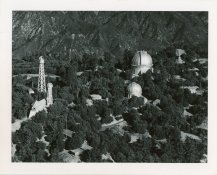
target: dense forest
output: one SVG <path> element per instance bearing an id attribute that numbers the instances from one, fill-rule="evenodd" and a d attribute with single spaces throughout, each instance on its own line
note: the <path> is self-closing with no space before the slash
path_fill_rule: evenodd
<path id="1" fill-rule="evenodd" d="M 204 12 L 84 12 L 67 12 L 63 11 L 41 12 L 18 11 L 13 13 L 12 69 L 13 73 L 12 86 L 12 125 L 20 120 L 20 128 L 12 132 L 12 147 L 15 148 L 12 157 L 12 162 L 67 162 L 66 156 L 70 157 L 71 162 L 163 162 L 177 163 L 181 162 L 185 163 L 200 162 L 207 153 L 207 130 L 199 126 L 207 119 L 208 85 L 208 14 Z M 47 94 L 37 93 L 37 77 L 27 78 L 24 74 L 38 74 L 39 56 L 43 56 L 45 60 L 46 81 L 54 83 L 53 92 L 54 104 L 29 119 L 28 114 L 35 100 L 42 100 Z M 132 78 L 131 73 L 131 62 L 136 50 L 146 50 L 151 56 L 153 60 L 153 70 Z M 131 82 L 137 82 L 142 88 L 142 95 L 149 100 L 145 104 L 140 97 L 127 98 L 127 86 Z M 186 54 L 182 55 L 183 64 L 177 64 L 176 49 L 184 49 Z M 200 93 L 193 92 L 187 87 L 197 86 Z M 68 136 L 63 133 L 65 129 L 72 131 L 72 136 Z M 108 125 L 115 121 L 122 121 L 116 125 Z M 97 94 L 100 98 L 94 99 L 92 94 Z M 29 93 L 29 88 L 33 90 L 34 94 Z M 80 148 L 81 152 L 74 151 Z M 56 79 L 51 77 L 57 75 Z M 90 149 L 85 149 L 85 145 Z"/>

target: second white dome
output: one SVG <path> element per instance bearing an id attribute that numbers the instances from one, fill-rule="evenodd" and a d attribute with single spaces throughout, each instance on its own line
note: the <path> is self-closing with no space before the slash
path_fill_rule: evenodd
<path id="1" fill-rule="evenodd" d="M 140 85 L 134 82 L 133 82 L 129 84 L 127 88 L 128 92 L 128 98 L 131 98 L 133 96 L 141 97 L 142 95 L 142 89 Z"/>

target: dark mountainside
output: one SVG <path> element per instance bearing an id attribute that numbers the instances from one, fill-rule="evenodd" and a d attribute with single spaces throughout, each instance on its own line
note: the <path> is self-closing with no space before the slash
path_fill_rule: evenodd
<path id="1" fill-rule="evenodd" d="M 208 12 L 202 12 L 70 12 L 28 12 L 13 12 L 13 52 L 12 65 L 13 69 L 12 88 L 12 162 L 143 162 L 196 163 L 207 161 L 207 136 L 208 70 Z M 53 86 L 53 104 L 47 107 L 29 119 L 28 116 L 34 102 L 45 98 L 47 94 L 38 92 L 37 88 L 38 84 L 39 62 L 39 56 L 43 56 L 45 61 L 46 83 L 51 82 Z M 153 71 L 149 70 L 145 73 L 132 77 L 132 67 L 131 62 L 134 55 L 137 50 L 146 50 L 151 55 L 153 62 Z M 127 89 L 130 82 L 134 82 L 141 86 L 142 96 L 129 98 Z M 186 53 L 180 57 L 186 63 L 178 64 L 177 60 L 176 49 L 184 49 Z M 148 99 L 146 104 L 143 97 Z"/>
<path id="2" fill-rule="evenodd" d="M 80 57 L 85 53 L 89 54 L 89 53 L 95 52 L 100 58 L 106 51 L 113 56 L 121 57 L 126 49 L 133 51 L 145 49 L 151 54 L 169 47 L 185 47 L 189 49 L 196 48 L 199 53 L 207 54 L 208 30 L 208 13 L 204 12 L 126 12 L 81 12 L 63 12 L 30 12 L 13 12 L 13 58 L 21 59 L 25 56 L 30 56 L 38 54 L 53 53 L 69 55 L 73 54 Z"/>

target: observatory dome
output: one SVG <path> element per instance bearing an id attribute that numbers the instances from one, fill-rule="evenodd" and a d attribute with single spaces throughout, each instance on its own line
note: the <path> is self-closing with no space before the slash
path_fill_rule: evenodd
<path id="1" fill-rule="evenodd" d="M 148 70 L 152 68 L 153 65 L 152 58 L 146 51 L 137 51 L 132 60 L 133 73 L 135 74 L 139 74 L 140 72 L 143 73 L 147 72 Z"/>
<path id="2" fill-rule="evenodd" d="M 128 92 L 128 98 L 131 98 L 133 96 L 141 97 L 142 95 L 142 89 L 140 85 L 134 82 L 133 82 L 129 84 L 127 88 Z"/>

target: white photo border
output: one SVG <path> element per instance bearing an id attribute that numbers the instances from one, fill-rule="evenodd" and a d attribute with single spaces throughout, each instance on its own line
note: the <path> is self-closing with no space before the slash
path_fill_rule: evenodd
<path id="1" fill-rule="evenodd" d="M 217 1 L 213 0 L 0 0 L 0 58 L 1 62 L 0 73 L 0 153 L 0 174 L 85 174 L 104 175 L 113 174 L 117 175 L 122 174 L 147 174 L 174 175 L 189 174 L 202 175 L 217 174 L 217 113 L 216 106 L 217 92 L 215 88 L 217 85 L 217 79 L 215 75 L 217 75 L 217 57 L 216 59 L 217 51 L 216 47 L 217 37 Z M 37 11 L 208 11 L 209 17 L 209 40 L 208 45 L 209 49 L 208 66 L 208 150 L 208 163 L 152 163 L 67 163 L 11 163 L 11 112 L 12 64 L 12 11 L 18 11 L 16 10 Z"/>

